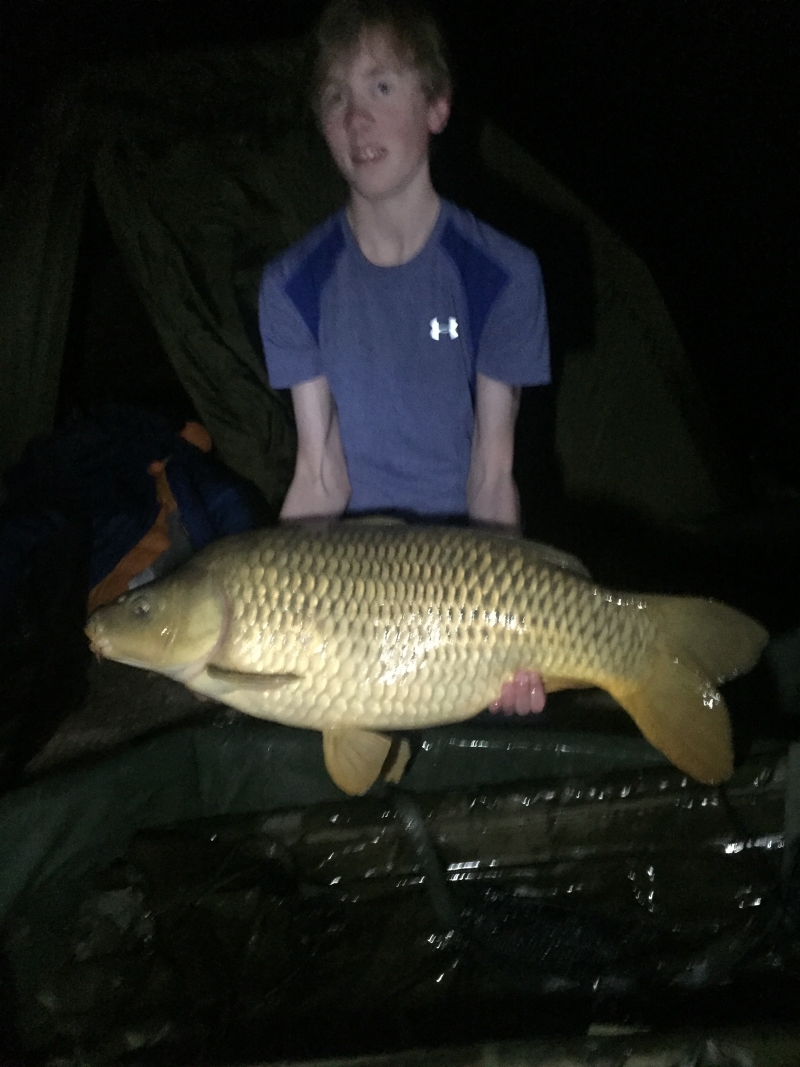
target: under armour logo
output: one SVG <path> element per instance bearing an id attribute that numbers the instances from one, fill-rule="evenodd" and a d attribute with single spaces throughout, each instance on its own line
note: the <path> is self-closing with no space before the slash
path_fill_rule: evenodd
<path id="1" fill-rule="evenodd" d="M 430 335 L 433 339 L 438 341 L 443 333 L 447 333 L 451 339 L 457 339 L 459 335 L 458 332 L 458 324 L 456 318 L 450 316 L 447 327 L 442 327 L 439 322 L 438 318 L 433 318 L 430 323 Z"/>

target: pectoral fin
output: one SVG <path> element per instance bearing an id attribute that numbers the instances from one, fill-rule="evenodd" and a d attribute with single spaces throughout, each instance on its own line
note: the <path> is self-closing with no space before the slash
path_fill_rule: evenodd
<path id="1" fill-rule="evenodd" d="M 220 668 L 213 665 L 208 665 L 205 672 L 209 678 L 218 684 L 220 691 L 227 689 L 234 690 L 268 691 L 278 689 L 289 683 L 300 680 L 300 675 L 291 673 L 279 674 L 269 674 L 254 672 L 245 672 Z"/>
<path id="2" fill-rule="evenodd" d="M 389 781 L 399 781 L 411 752 L 406 739 L 394 744 L 392 738 L 372 731 L 352 728 L 334 728 L 323 731 L 323 751 L 326 767 L 331 778 L 338 787 L 350 795 L 360 795 L 366 792 L 377 779 L 388 762 L 386 776 Z"/>

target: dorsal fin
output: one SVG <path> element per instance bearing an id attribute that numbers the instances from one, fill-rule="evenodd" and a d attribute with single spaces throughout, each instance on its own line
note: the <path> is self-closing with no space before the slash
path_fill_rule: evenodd
<path id="1" fill-rule="evenodd" d="M 573 555 L 548 544 L 526 540 L 525 544 L 528 550 L 533 550 L 544 563 L 569 571 L 585 579 L 591 580 L 591 574 L 583 563 Z"/>
<path id="2" fill-rule="evenodd" d="M 349 524 L 373 526 L 406 526 L 409 524 L 405 520 L 397 516 L 386 514 L 372 514 L 363 516 L 345 516 L 341 521 Z"/>

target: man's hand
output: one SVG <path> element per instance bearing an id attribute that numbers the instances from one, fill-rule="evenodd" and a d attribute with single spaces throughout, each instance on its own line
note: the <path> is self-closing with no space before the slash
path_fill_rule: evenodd
<path id="1" fill-rule="evenodd" d="M 506 715 L 522 715 L 541 712 L 545 706 L 546 696 L 541 676 L 538 672 L 519 670 L 512 681 L 504 683 L 500 697 L 489 705 L 489 711 L 496 713 L 501 712 Z"/>

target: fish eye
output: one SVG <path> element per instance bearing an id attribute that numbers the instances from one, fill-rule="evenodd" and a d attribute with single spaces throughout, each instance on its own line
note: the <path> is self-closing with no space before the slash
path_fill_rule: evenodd
<path id="1" fill-rule="evenodd" d="M 150 603 L 144 599 L 139 599 L 132 607 L 133 614 L 138 617 L 145 617 L 150 613 L 151 607 Z"/>

